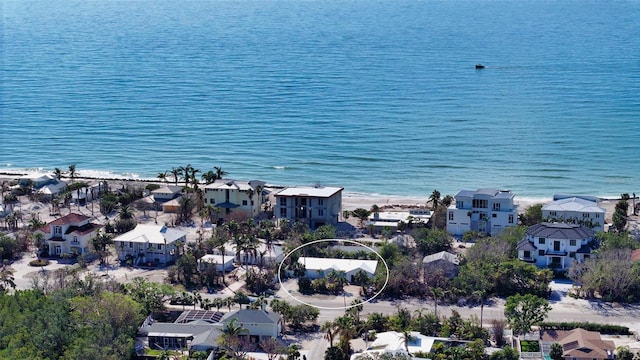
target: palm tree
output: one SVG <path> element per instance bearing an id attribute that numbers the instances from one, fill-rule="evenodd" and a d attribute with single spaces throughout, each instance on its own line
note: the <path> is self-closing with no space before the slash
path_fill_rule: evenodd
<path id="1" fill-rule="evenodd" d="M 487 295 L 486 290 L 477 290 L 473 292 L 473 296 L 480 301 L 481 308 L 480 321 L 480 328 L 484 327 L 483 326 L 483 314 L 484 302 L 486 295 Z"/>
<path id="2" fill-rule="evenodd" d="M 440 203 L 441 193 L 437 190 L 434 189 L 432 193 L 429 198 L 429 199 L 432 203 L 432 207 L 433 213 L 431 221 L 432 222 L 432 226 L 435 230 L 436 218 L 435 220 L 436 211 Z"/>
<path id="3" fill-rule="evenodd" d="M 207 172 L 202 174 L 201 176 L 202 180 L 204 180 L 206 185 L 213 183 L 217 179 L 217 175 L 214 171 L 210 170 Z"/>
<path id="4" fill-rule="evenodd" d="M 170 172 L 174 179 L 175 185 L 178 185 L 178 181 L 180 177 L 182 174 L 182 168 L 178 168 L 174 167 L 168 172 Z"/>
<path id="5" fill-rule="evenodd" d="M 129 205 L 124 205 L 119 209 L 118 214 L 119 218 L 124 220 L 133 218 L 133 211 Z"/>
<path id="6" fill-rule="evenodd" d="M 434 313 L 437 318 L 437 311 L 438 299 L 441 299 L 444 295 L 444 290 L 440 288 L 436 287 L 430 287 L 430 291 L 431 295 L 434 300 Z"/>
<path id="7" fill-rule="evenodd" d="M 43 247 L 45 243 L 45 237 L 43 233 L 41 232 L 34 232 L 31 237 L 33 242 L 33 244 L 36 249 L 36 255 L 39 261 L 40 259 L 40 255 Z"/>
<path id="8" fill-rule="evenodd" d="M 216 177 L 217 179 L 221 179 L 226 175 L 228 175 L 228 172 L 224 171 L 221 167 L 214 167 L 214 168 L 216 172 Z"/>
<path id="9" fill-rule="evenodd" d="M 76 169 L 76 164 L 73 164 L 69 165 L 69 175 L 71 179 L 72 184 L 73 183 L 75 178 L 77 174 Z"/>
<path id="10" fill-rule="evenodd" d="M 54 170 L 54 175 L 59 181 L 62 178 L 63 172 L 60 168 L 56 167 Z"/>
<path id="11" fill-rule="evenodd" d="M 158 173 L 157 178 L 162 181 L 167 182 L 167 171 L 162 172 Z"/>
<path id="12" fill-rule="evenodd" d="M 324 339 L 325 339 L 330 342 L 330 347 L 333 347 L 333 344 L 334 338 L 338 333 L 339 330 L 336 323 L 332 321 L 326 321 L 321 327 L 321 331 L 324 332 Z"/>
<path id="13" fill-rule="evenodd" d="M 350 304 L 351 307 L 347 310 L 347 313 L 354 316 L 354 318 L 356 322 L 356 324 L 360 324 L 360 314 L 363 310 L 363 303 L 361 299 L 354 299 Z"/>

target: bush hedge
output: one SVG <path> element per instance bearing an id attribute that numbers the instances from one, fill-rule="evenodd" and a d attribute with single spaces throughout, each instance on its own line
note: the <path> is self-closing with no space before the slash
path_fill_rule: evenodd
<path id="1" fill-rule="evenodd" d="M 45 266 L 49 264 L 49 260 L 45 259 L 37 259 L 29 262 L 29 265 L 34 267 L 38 267 Z"/>
<path id="2" fill-rule="evenodd" d="M 606 335 L 632 335 L 628 327 L 616 325 L 606 324 L 602 324 L 586 322 L 544 322 L 539 325 L 540 329 L 545 330 L 572 330 L 577 328 L 581 328 L 590 331 L 594 331 L 599 332 Z"/>

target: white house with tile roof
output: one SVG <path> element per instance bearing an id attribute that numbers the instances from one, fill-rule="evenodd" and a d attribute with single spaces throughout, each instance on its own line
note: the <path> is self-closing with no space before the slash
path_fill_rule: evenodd
<path id="1" fill-rule="evenodd" d="M 263 192 L 266 183 L 258 180 L 245 181 L 241 181 L 230 179 L 219 179 L 214 182 L 204 186 L 204 199 L 205 205 L 209 204 L 219 210 L 218 215 L 222 218 L 233 211 L 241 211 L 245 212 L 252 217 L 258 215 L 265 200 Z"/>
<path id="2" fill-rule="evenodd" d="M 597 198 L 573 196 L 563 197 L 554 196 L 554 201 L 547 204 L 542 207 L 542 217 L 545 221 L 552 222 L 567 222 L 581 224 L 591 228 L 595 231 L 604 231 L 605 217 L 606 210 L 598 205 Z"/>
<path id="3" fill-rule="evenodd" d="M 594 231 L 589 228 L 579 224 L 561 223 L 547 223 L 545 222 L 531 226 L 527 229 L 525 238 L 520 241 L 517 246 L 518 258 L 527 262 L 534 263 L 541 268 L 551 268 L 561 270 L 567 270 L 575 261 L 582 262 L 589 257 L 595 246 L 594 237 Z"/>
<path id="4" fill-rule="evenodd" d="M 342 207 L 342 192 L 344 188 L 340 187 L 310 186 L 299 186 L 295 187 L 287 187 L 275 193 L 274 215 L 278 224 L 284 219 L 288 220 L 292 224 L 298 222 L 302 222 L 308 225 L 311 229 L 315 229 L 323 225 L 337 225 Z"/>
<path id="5" fill-rule="evenodd" d="M 51 256 L 90 254 L 94 252 L 91 240 L 96 236 L 103 225 L 92 223 L 90 217 L 81 214 L 71 213 L 46 224 L 43 228 L 38 231 L 44 234 L 46 244 L 48 247 L 48 253 Z"/>
<path id="6" fill-rule="evenodd" d="M 508 190 L 486 189 L 479 189 L 477 190 L 461 190 L 454 196 L 455 202 L 447 210 L 447 231 L 452 234 L 458 236 L 462 235 L 466 232 L 472 230 L 492 235 L 496 235 L 505 228 L 518 225 L 518 220 L 517 205 L 514 201 L 515 194 Z"/>
<path id="7" fill-rule="evenodd" d="M 162 265 L 177 260 L 177 248 L 182 245 L 186 244 L 186 232 L 176 228 L 171 228 L 166 226 L 151 224 L 138 224 L 134 229 L 113 239 L 118 255 L 120 261 L 124 261 L 128 258 L 132 258 L 135 265 L 145 264 Z"/>

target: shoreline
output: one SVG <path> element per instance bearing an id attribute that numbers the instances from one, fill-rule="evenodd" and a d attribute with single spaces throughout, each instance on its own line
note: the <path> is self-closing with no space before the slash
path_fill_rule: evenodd
<path id="1" fill-rule="evenodd" d="M 369 209 L 374 205 L 384 208 L 394 209 L 428 207 L 429 196 L 395 195 L 375 193 L 370 193 L 343 191 L 342 204 L 342 210 L 353 210 L 357 208 L 362 208 Z M 164 183 L 171 185 L 173 181 L 165 181 L 155 178 L 140 177 L 136 175 L 119 174 L 107 171 L 85 170 L 78 172 L 76 179 L 81 180 L 92 180 L 96 181 L 103 180 L 119 182 L 131 182 L 144 184 L 151 183 L 161 184 Z M 540 203 L 545 204 L 553 200 L 553 194 L 545 197 L 535 197 L 525 196 L 521 197 L 515 194 L 515 202 L 519 207 L 518 212 L 523 213 L 529 206 Z M 15 178 L 26 175 L 49 174 L 53 172 L 38 168 L 40 169 L 6 169 L 0 170 L 0 178 Z M 593 195 L 599 199 L 599 204 L 607 210 L 608 219 L 613 212 L 616 203 L 621 197 L 603 197 Z M 286 187 L 285 185 L 271 184 L 267 183 L 265 187 L 271 189 L 281 189 Z M 448 195 L 454 196 L 456 194 L 443 194 L 443 196 Z M 63 179 L 67 180 L 70 178 L 65 176 Z"/>

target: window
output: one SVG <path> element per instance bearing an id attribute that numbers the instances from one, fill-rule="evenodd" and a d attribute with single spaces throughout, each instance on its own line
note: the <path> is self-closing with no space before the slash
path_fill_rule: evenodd
<path id="1" fill-rule="evenodd" d="M 472 202 L 472 207 L 475 208 L 488 208 L 488 200 L 484 199 L 473 199 Z"/>
<path id="2" fill-rule="evenodd" d="M 595 214 L 595 218 L 600 218 L 600 214 Z"/>
<path id="3" fill-rule="evenodd" d="M 158 250 L 162 250 L 162 244 L 157 244 L 157 248 Z"/>
<path id="4" fill-rule="evenodd" d="M 575 254 L 577 253 L 574 252 L 570 252 L 569 255 L 570 258 L 575 258 Z"/>
<path id="5" fill-rule="evenodd" d="M 583 213 L 582 216 L 584 218 L 588 218 L 589 217 L 589 213 Z"/>
<path id="6" fill-rule="evenodd" d="M 497 218 L 497 214 L 493 213 L 495 214 L 492 214 L 492 218 Z"/>
<path id="7" fill-rule="evenodd" d="M 492 207 L 494 211 L 500 211 L 501 205 L 500 203 L 493 203 Z"/>
<path id="8" fill-rule="evenodd" d="M 550 211 L 549 215 L 551 216 L 555 216 L 553 217 L 557 216 L 557 212 L 555 211 Z"/>
<path id="9" fill-rule="evenodd" d="M 514 216 L 513 214 L 509 214 L 508 221 L 509 224 L 513 224 L 514 222 Z"/>
<path id="10" fill-rule="evenodd" d="M 570 246 L 576 246 L 576 240 L 574 239 L 570 239 Z"/>
<path id="11" fill-rule="evenodd" d="M 324 203 L 323 199 L 318 199 L 318 204 L 319 206 L 323 206 L 324 204 Z"/>
<path id="12" fill-rule="evenodd" d="M 129 242 L 129 248 L 133 248 L 133 242 Z"/>
<path id="13" fill-rule="evenodd" d="M 282 205 L 283 207 L 287 205 L 287 201 L 286 201 L 287 199 L 283 197 L 281 197 L 279 201 L 281 207 Z"/>
<path id="14" fill-rule="evenodd" d="M 287 209 L 285 208 L 280 208 L 280 217 L 286 217 L 287 215 Z"/>
<path id="15" fill-rule="evenodd" d="M 538 250 L 538 256 L 543 256 L 545 255 L 545 251 L 543 250 Z"/>
<path id="16" fill-rule="evenodd" d="M 448 220 L 449 219 L 451 221 L 455 220 L 454 219 L 454 214 L 453 212 L 449 212 Z"/>
<path id="17" fill-rule="evenodd" d="M 242 203 L 243 207 L 244 206 L 248 205 L 248 201 L 247 200 L 243 200 Z"/>
<path id="18" fill-rule="evenodd" d="M 54 226 L 54 234 L 62 234 L 62 230 L 61 226 Z"/>
<path id="19" fill-rule="evenodd" d="M 538 243 L 540 244 L 544 244 L 546 243 L 546 239 L 544 238 L 539 238 Z"/>
<path id="20" fill-rule="evenodd" d="M 460 209 L 464 207 L 464 202 L 462 201 L 457 200 L 456 203 L 456 208 Z"/>
<path id="21" fill-rule="evenodd" d="M 318 216 L 324 216 L 324 211 L 323 209 L 319 209 L 318 212 Z"/>
<path id="22" fill-rule="evenodd" d="M 78 236 L 73 236 L 72 243 L 74 244 L 78 244 L 79 242 L 78 238 L 76 237 Z"/>
<path id="23" fill-rule="evenodd" d="M 527 259 L 531 258 L 531 252 L 529 251 L 523 251 L 523 258 Z"/>

